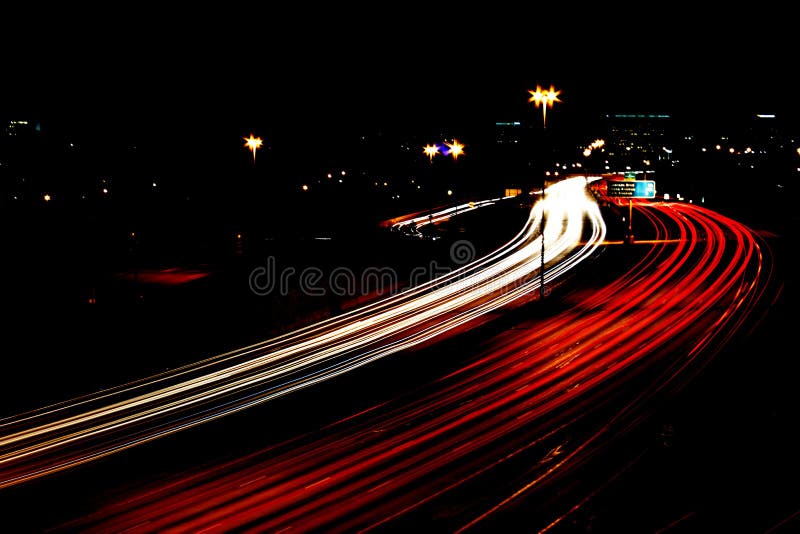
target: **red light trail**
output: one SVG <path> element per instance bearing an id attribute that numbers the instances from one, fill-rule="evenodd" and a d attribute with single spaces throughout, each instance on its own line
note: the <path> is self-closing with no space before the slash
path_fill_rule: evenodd
<path id="1" fill-rule="evenodd" d="M 639 258 L 614 280 L 592 291 L 585 289 L 564 295 L 571 305 L 559 313 L 492 337 L 466 364 L 417 390 L 343 419 L 330 426 L 240 459 L 210 467 L 127 495 L 69 526 L 84 530 L 121 531 L 131 528 L 158 531 L 300 530 L 353 531 L 393 525 L 413 516 L 444 530 L 459 531 L 486 524 L 516 502 L 567 477 L 609 443 L 643 421 L 653 399 L 688 382 L 730 340 L 768 295 L 771 266 L 770 250 L 744 225 L 704 208 L 687 204 L 637 203 L 638 213 L 651 224 L 656 238 L 634 249 Z M 533 520 L 531 529 L 547 530 L 575 510 Z M 464 487 L 488 488 L 468 506 L 453 497 Z M 492 481 L 491 473 L 516 465 L 524 466 L 502 482 Z M 591 265 L 582 274 L 591 276 Z"/>

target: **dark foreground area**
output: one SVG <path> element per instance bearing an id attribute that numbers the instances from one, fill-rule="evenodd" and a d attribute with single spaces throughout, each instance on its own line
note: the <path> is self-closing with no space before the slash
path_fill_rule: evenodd
<path id="1" fill-rule="evenodd" d="M 528 204 L 512 200 L 438 225 L 433 239 L 405 236 L 383 227 L 377 213 L 345 214 L 337 220 L 335 207 L 318 219 L 294 225 L 275 223 L 280 214 L 247 224 L 213 224 L 198 214 L 184 222 L 171 219 L 130 234 L 123 220 L 70 218 L 58 213 L 36 213 L 5 234 L 8 253 L 0 271 L 6 289 L 2 305 L 5 311 L 4 370 L 0 392 L 0 417 L 10 415 L 142 377 L 261 341 L 318 320 L 324 319 L 408 287 L 415 272 L 421 268 L 418 283 L 458 266 L 451 258 L 450 247 L 458 240 L 468 240 L 473 255 L 484 255 L 517 233 L 528 213 Z M 330 285 L 337 268 L 344 271 L 336 289 Z M 320 274 L 306 283 L 301 278 L 305 270 Z M 257 268 L 262 275 L 250 280 Z"/>

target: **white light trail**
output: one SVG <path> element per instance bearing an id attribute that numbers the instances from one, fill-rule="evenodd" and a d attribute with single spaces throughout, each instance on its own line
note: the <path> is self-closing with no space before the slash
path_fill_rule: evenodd
<path id="1" fill-rule="evenodd" d="M 457 328 L 535 291 L 539 286 L 541 237 L 538 233 L 543 210 L 548 210 L 544 232 L 547 244 L 545 282 L 551 282 L 588 257 L 605 238 L 605 226 L 595 202 L 587 193 L 585 177 L 574 177 L 549 186 L 544 200 L 536 203 L 525 226 L 510 242 L 487 255 L 440 277 L 380 301 L 275 338 L 135 382 L 23 414 L 0 421 L 0 488 L 75 466 L 281 396 L 341 374 L 388 355 L 415 346 Z M 590 223 L 591 237 L 582 241 L 585 219 Z M 476 203 L 458 210 L 476 209 L 486 204 Z"/>

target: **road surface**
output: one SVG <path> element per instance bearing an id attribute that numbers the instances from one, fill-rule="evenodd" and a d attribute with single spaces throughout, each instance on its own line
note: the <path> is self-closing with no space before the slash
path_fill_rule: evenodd
<path id="1" fill-rule="evenodd" d="M 277 338 L 136 382 L 0 420 L 0 489 L 73 467 L 247 408 L 331 378 L 392 354 L 458 331 L 492 311 L 530 295 L 539 287 L 541 236 L 538 229 L 545 209 L 545 282 L 552 281 L 591 255 L 604 238 L 605 226 L 596 203 L 587 192 L 585 177 L 577 177 L 559 182 L 548 189 L 545 201 L 536 203 L 524 228 L 506 245 L 443 276 L 383 300 Z"/>
<path id="2" fill-rule="evenodd" d="M 555 493 L 579 485 L 574 473 L 647 418 L 654 400 L 691 380 L 742 327 L 759 304 L 772 297 L 768 291 L 771 269 L 770 249 L 744 225 L 704 208 L 686 203 L 637 203 L 637 218 L 653 235 L 644 244 L 627 246 L 633 260 L 615 277 L 594 289 L 566 292 L 564 310 L 544 319 L 530 320 L 492 337 L 462 365 L 418 389 L 344 418 L 327 427 L 233 461 L 207 467 L 111 500 L 95 513 L 63 526 L 90 531 L 228 531 L 235 529 L 277 532 L 319 530 L 338 532 L 387 528 L 405 530 L 421 525 L 437 531 L 462 531 L 477 528 L 497 528 L 504 513 L 522 500 L 535 503 L 525 515 L 524 531 L 547 531 L 559 526 L 591 498 L 591 488 L 574 501 L 550 501 Z M 590 276 L 594 263 L 584 266 L 582 276 Z"/>

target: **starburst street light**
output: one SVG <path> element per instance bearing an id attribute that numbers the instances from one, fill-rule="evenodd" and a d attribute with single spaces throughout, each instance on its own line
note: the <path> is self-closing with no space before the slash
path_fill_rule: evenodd
<path id="1" fill-rule="evenodd" d="M 529 102 L 534 102 L 537 108 L 542 107 L 543 119 L 543 127 L 546 127 L 546 111 L 548 107 L 553 107 L 554 102 L 562 102 L 557 98 L 561 91 L 556 91 L 552 84 L 548 90 L 542 90 L 541 86 L 537 85 L 536 90 L 529 90 L 531 97 L 529 98 Z"/>
<path id="2" fill-rule="evenodd" d="M 251 133 L 249 138 L 242 138 L 245 142 L 244 146 L 248 148 L 252 152 L 253 156 L 253 161 L 255 164 L 256 153 L 257 149 L 261 148 L 263 142 L 260 137 L 254 137 L 252 133 Z"/>
<path id="3" fill-rule="evenodd" d="M 460 143 L 454 138 L 452 143 L 444 143 L 448 148 L 448 155 L 452 156 L 454 160 L 457 160 L 459 156 L 464 154 L 464 145 Z"/>
<path id="4" fill-rule="evenodd" d="M 440 153 L 440 147 L 437 145 L 433 145 L 427 144 L 423 149 L 424 154 L 428 156 L 431 162 L 432 162 L 433 157 Z"/>
<path id="5" fill-rule="evenodd" d="M 542 90 L 541 86 L 537 84 L 535 91 L 529 90 L 531 96 L 528 101 L 533 102 L 537 108 L 541 107 L 543 115 L 543 128 L 546 128 L 546 111 L 548 107 L 553 107 L 554 102 L 562 102 L 557 98 L 561 91 L 556 91 L 552 83 L 548 90 Z M 544 300 L 546 294 L 545 287 L 545 238 L 544 234 L 545 226 L 545 197 L 546 187 L 545 178 L 543 174 L 541 191 L 542 213 L 540 223 L 541 245 L 540 284 L 540 300 Z"/>

